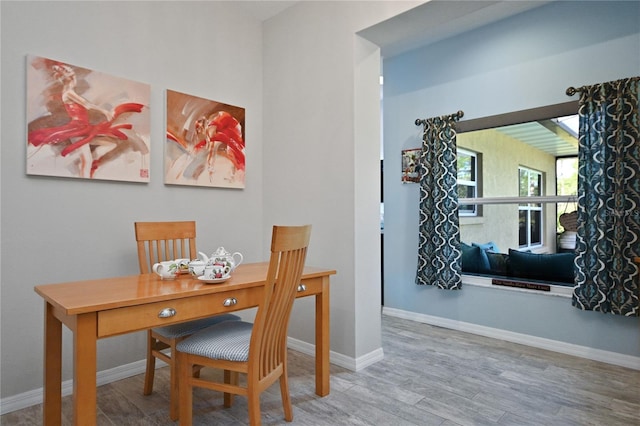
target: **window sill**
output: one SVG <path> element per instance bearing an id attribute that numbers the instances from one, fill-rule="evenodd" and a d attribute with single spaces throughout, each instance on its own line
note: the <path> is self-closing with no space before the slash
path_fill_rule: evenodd
<path id="1" fill-rule="evenodd" d="M 460 225 L 481 225 L 485 223 L 484 217 L 480 216 L 459 216 L 459 219 Z"/>
<path id="2" fill-rule="evenodd" d="M 471 275 L 463 274 L 462 277 L 462 282 L 464 285 L 468 285 L 491 288 L 501 291 L 510 291 L 530 293 L 555 297 L 571 298 L 573 294 L 573 286 L 567 286 L 555 285 L 542 282 L 540 283 L 549 285 L 551 291 L 545 291 L 515 287 L 501 286 L 492 284 L 492 278 L 498 278 L 509 279 L 506 277 L 496 277 Z"/>

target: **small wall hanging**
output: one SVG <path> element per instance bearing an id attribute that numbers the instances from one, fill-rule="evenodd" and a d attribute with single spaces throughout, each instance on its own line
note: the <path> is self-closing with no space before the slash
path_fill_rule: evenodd
<path id="1" fill-rule="evenodd" d="M 27 141 L 26 162 L 27 174 L 77 178 L 145 182 L 149 181 L 150 125 L 149 105 L 150 93 L 149 85 L 91 70 L 55 60 L 29 55 L 27 59 Z"/>
<path id="2" fill-rule="evenodd" d="M 165 184 L 234 188 L 245 188 L 245 145 L 244 138 L 245 112 L 244 108 L 181 93 L 167 89 L 167 119 L 165 158 Z"/>
<path id="3" fill-rule="evenodd" d="M 402 151 L 402 183 L 419 183 L 419 159 L 421 152 L 421 148 L 415 149 L 408 149 Z"/>

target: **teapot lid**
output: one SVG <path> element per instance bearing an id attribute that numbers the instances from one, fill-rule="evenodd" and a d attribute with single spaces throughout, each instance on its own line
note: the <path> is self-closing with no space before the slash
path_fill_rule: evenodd
<path id="1" fill-rule="evenodd" d="M 224 247 L 220 247 L 215 251 L 214 255 L 216 256 L 220 256 L 229 255 L 231 254 L 225 250 Z"/>

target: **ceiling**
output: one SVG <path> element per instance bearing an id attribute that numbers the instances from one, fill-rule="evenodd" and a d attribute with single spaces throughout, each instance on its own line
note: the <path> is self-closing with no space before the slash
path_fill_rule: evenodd
<path id="1" fill-rule="evenodd" d="M 261 21 L 264 21 L 278 14 L 300 2 L 301 1 L 261 0 L 253 0 L 247 1 L 242 0 L 238 1 L 234 1 L 233 3 L 255 18 Z"/>
<path id="2" fill-rule="evenodd" d="M 401 14 L 359 32 L 359 35 L 379 46 L 383 57 L 389 57 L 463 33 L 520 13 L 547 4 L 554 0 L 489 1 L 483 0 L 432 0 L 424 3 Z"/>
<path id="3" fill-rule="evenodd" d="M 495 130 L 519 140 L 556 157 L 570 156 L 574 156 L 578 154 L 578 146 L 577 133 L 575 133 L 556 120 L 544 120 L 500 127 Z"/>
<path id="4" fill-rule="evenodd" d="M 359 32 L 358 34 L 379 46 L 384 57 L 389 57 L 459 34 L 543 5 L 554 0 L 439 0 L 431 0 L 423 3 L 401 14 Z M 237 0 L 232 3 L 257 19 L 265 21 L 293 6 L 306 0 Z M 329 1 L 350 1 L 348 0 L 325 0 Z"/>

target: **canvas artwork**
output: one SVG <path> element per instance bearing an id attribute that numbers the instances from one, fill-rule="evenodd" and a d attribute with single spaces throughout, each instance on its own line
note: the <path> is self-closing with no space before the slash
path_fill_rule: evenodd
<path id="1" fill-rule="evenodd" d="M 244 139 L 245 109 L 243 108 L 174 91 L 167 90 L 166 146 L 165 155 L 165 183 L 169 184 L 232 188 L 245 188 L 245 144 Z"/>
<path id="2" fill-rule="evenodd" d="M 419 183 L 419 166 L 418 168 L 419 157 L 421 154 L 421 149 L 410 149 L 402 151 L 402 183 Z"/>
<path id="3" fill-rule="evenodd" d="M 77 178 L 141 182 L 149 182 L 150 128 L 150 116 L 149 112 L 150 88 L 148 84 L 141 83 L 42 57 L 27 56 L 27 174 Z"/>

